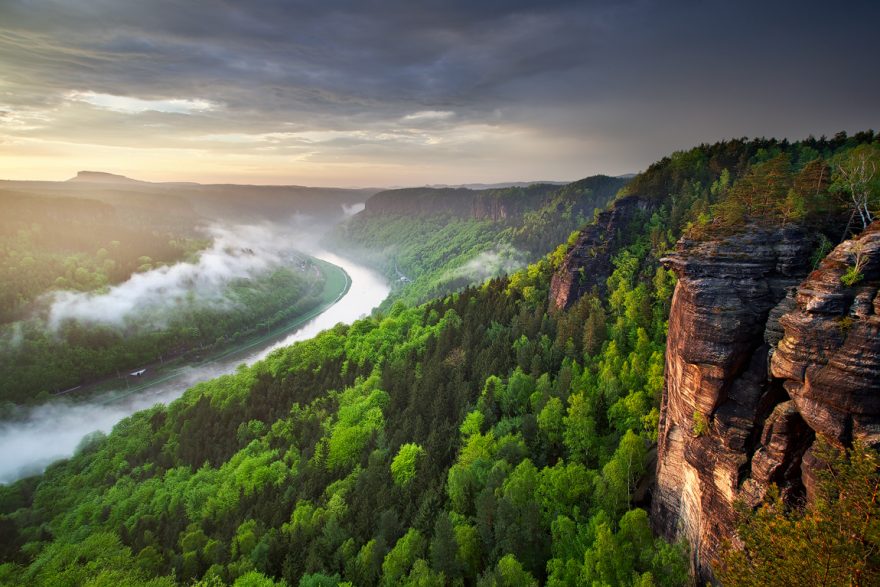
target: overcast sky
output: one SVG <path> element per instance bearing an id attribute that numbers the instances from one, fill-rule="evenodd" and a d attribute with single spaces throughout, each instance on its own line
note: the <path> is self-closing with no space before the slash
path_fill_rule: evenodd
<path id="1" fill-rule="evenodd" d="M 81 169 L 115 172 L 147 180 L 357 186 L 575 179 L 597 173 L 619 174 L 637 171 L 675 150 L 732 136 L 774 136 L 794 138 L 879 127 L 880 81 L 877 42 L 880 2 L 868 1 L 552 1 L 446 1 L 119 0 L 0 0 L 0 179 L 66 179 Z"/>

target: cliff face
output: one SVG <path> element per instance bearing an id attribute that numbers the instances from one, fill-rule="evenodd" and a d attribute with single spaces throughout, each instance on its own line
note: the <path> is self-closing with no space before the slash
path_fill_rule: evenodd
<path id="1" fill-rule="evenodd" d="M 481 220 L 499 221 L 520 215 L 529 210 L 539 207 L 559 186 L 551 184 L 537 184 L 524 188 L 510 188 L 483 190 L 473 190 L 465 188 L 409 188 L 380 192 L 367 200 L 365 210 L 368 214 L 383 215 L 444 215 Z"/>
<path id="2" fill-rule="evenodd" d="M 497 222 L 517 218 L 548 205 L 558 205 L 560 214 L 568 204 L 573 214 L 591 215 L 594 207 L 603 208 L 613 199 L 618 190 L 627 183 L 628 179 L 596 175 L 564 185 L 539 183 L 529 185 L 475 190 L 466 188 L 410 188 L 382 191 L 367 199 L 365 213 L 375 215 L 445 215 Z"/>
<path id="3" fill-rule="evenodd" d="M 637 196 L 629 196 L 617 200 L 611 209 L 599 214 L 595 223 L 588 226 L 582 231 L 551 280 L 550 298 L 552 306 L 556 309 L 566 309 L 597 285 L 601 290 L 613 268 L 611 262 L 611 252 L 616 238 L 619 232 L 626 232 L 631 223 L 648 218 L 658 205 L 654 199 Z"/>
<path id="4" fill-rule="evenodd" d="M 734 500 L 741 499 L 756 505 L 772 482 L 777 484 L 787 498 L 809 493 L 816 464 L 810 450 L 818 432 L 843 445 L 858 437 L 873 443 L 880 440 L 880 303 L 877 293 L 880 282 L 880 222 L 856 239 L 839 245 L 805 281 L 815 236 L 795 228 L 771 230 L 751 226 L 737 235 L 706 243 L 680 242 L 676 252 L 662 261 L 679 276 L 670 313 L 666 366 L 666 387 L 662 401 L 658 446 L 658 481 L 652 504 L 655 528 L 669 538 L 686 537 L 694 550 L 696 565 L 703 578 L 711 578 L 710 563 L 722 539 L 734 536 Z M 839 278 L 854 261 L 856 252 L 861 255 L 863 280 L 854 287 L 843 286 Z"/>

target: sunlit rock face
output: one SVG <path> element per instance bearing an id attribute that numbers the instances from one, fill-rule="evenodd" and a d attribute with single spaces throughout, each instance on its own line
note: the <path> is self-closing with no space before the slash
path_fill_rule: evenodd
<path id="1" fill-rule="evenodd" d="M 666 387 L 662 402 L 658 446 L 658 479 L 652 505 L 655 528 L 668 538 L 686 537 L 693 548 L 696 569 L 704 579 L 711 579 L 711 562 L 722 540 L 735 536 L 734 501 L 757 504 L 774 482 L 789 500 L 809 493 L 816 464 L 810 450 L 818 432 L 843 445 L 858 437 L 876 443 L 880 429 L 880 347 L 877 287 L 880 276 L 880 228 L 879 224 L 856 239 L 839 245 L 812 274 L 809 265 L 816 236 L 793 226 L 774 230 L 751 226 L 734 235 L 707 242 L 680 241 L 675 253 L 662 260 L 679 278 L 672 302 L 667 346 Z M 864 279 L 854 287 L 843 286 L 839 278 L 853 262 L 856 249 L 862 254 Z"/>

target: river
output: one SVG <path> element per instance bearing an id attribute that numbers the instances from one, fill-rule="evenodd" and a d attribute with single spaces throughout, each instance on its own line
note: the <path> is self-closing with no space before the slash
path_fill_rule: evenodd
<path id="1" fill-rule="evenodd" d="M 181 369 L 173 375 L 124 398 L 108 402 L 106 398 L 115 398 L 125 393 L 125 389 L 110 391 L 105 398 L 97 398 L 94 403 L 76 404 L 61 400 L 34 408 L 24 420 L 0 424 L 0 484 L 8 483 L 28 475 L 38 473 L 54 461 L 71 456 L 82 439 L 86 434 L 97 431 L 109 432 L 117 422 L 135 412 L 159 403 L 168 403 L 179 397 L 193 384 L 233 372 L 243 362 L 249 364 L 261 360 L 277 348 L 314 337 L 318 333 L 339 323 L 350 323 L 369 313 L 385 299 L 390 291 L 388 283 L 378 274 L 343 257 L 324 251 L 316 251 L 312 255 L 342 268 L 350 277 L 351 285 L 347 293 L 332 306 L 316 317 L 281 339 L 270 340 L 252 348 L 244 355 L 237 354 L 232 357 Z"/>

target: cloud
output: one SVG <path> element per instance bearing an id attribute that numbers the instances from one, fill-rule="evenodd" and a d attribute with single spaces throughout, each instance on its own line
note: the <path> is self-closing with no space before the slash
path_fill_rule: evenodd
<path id="1" fill-rule="evenodd" d="M 348 205 L 344 204 L 341 205 L 343 209 L 344 214 L 348 217 L 353 216 L 358 213 L 365 209 L 365 202 Z"/>
<path id="2" fill-rule="evenodd" d="M 282 169 L 292 177 L 320 177 L 323 184 L 352 183 L 351 173 L 375 182 L 377 159 L 387 168 L 387 182 L 447 183 L 544 178 L 577 178 L 596 172 L 635 171 L 671 151 L 703 141 L 743 135 L 787 135 L 793 138 L 875 125 L 880 78 L 871 75 L 873 26 L 880 14 L 879 4 L 860 1 L 846 7 L 806 0 L 793 11 L 785 3 L 628 0 L 613 3 L 594 1 L 503 2 L 477 1 L 381 2 L 260 0 L 244 4 L 198 0 L 182 3 L 123 0 L 9 0 L 0 4 L 0 54 L 3 64 L 0 110 L 16 113 L 16 125 L 0 128 L 0 142 L 40 141 L 66 152 L 25 165 L 21 159 L 0 160 L 0 174 L 64 163 L 85 145 L 138 147 L 145 162 L 151 149 L 188 146 L 196 151 L 180 155 L 176 179 L 187 179 L 196 162 L 220 175 L 258 167 L 241 158 L 261 158 L 259 168 Z M 335 136 L 315 151 L 289 153 L 300 139 Z M 461 143 L 466 135 L 475 141 L 466 158 L 447 145 Z M 499 152 L 496 147 L 525 138 L 531 142 Z M 351 145 L 366 138 L 373 148 L 351 151 Z M 471 129 L 482 124 L 493 129 L 477 137 Z"/>
<path id="3" fill-rule="evenodd" d="M 0 423 L 0 446 L 4 448 L 0 463 L 0 485 L 12 482 L 23 477 L 40 473 L 50 464 L 58 459 L 71 456 L 85 435 L 96 431 L 109 432 L 117 422 L 129 414 L 123 407 L 90 404 L 77 404 L 59 401 L 54 404 L 48 404 L 30 409 L 21 408 L 13 412 L 11 416 Z"/>
<path id="4" fill-rule="evenodd" d="M 96 107 L 116 112 L 134 114 L 151 111 L 168 113 L 187 114 L 206 111 L 215 109 L 218 105 L 206 100 L 177 98 L 152 100 L 126 96 L 120 96 L 90 92 L 70 91 L 65 96 L 70 100 L 84 102 Z"/>
<path id="5" fill-rule="evenodd" d="M 402 117 L 402 121 L 409 122 L 443 120 L 449 119 L 455 116 L 455 113 L 451 111 L 441 111 L 430 110 L 426 111 L 422 111 L 413 113 Z"/>
<path id="6" fill-rule="evenodd" d="M 479 282 L 503 274 L 509 274 L 524 266 L 528 260 L 527 254 L 508 244 L 501 244 L 491 250 L 483 252 L 467 263 L 453 271 L 452 278 L 464 277 Z"/>

